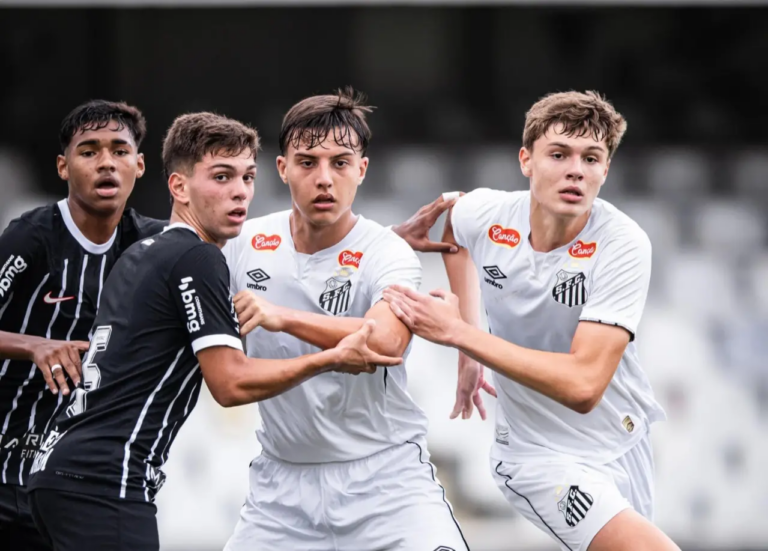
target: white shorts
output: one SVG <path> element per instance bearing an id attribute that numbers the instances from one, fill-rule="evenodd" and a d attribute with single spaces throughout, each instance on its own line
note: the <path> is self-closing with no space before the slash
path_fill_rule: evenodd
<path id="1" fill-rule="evenodd" d="M 225 547 L 226 551 L 468 551 L 468 546 L 437 478 L 424 443 L 419 441 L 395 446 L 366 458 L 354 461 L 319 464 L 299 464 L 287 463 L 262 454 L 253 461 L 250 471 L 250 488 L 233 535 Z"/>
<path id="2" fill-rule="evenodd" d="M 514 464 L 491 459 L 491 467 L 494 479 L 505 496 L 518 512 L 550 536 L 566 551 L 586 551 L 595 535 L 615 516 L 624 509 L 631 508 L 653 522 L 653 460 L 650 439 L 648 434 L 622 457 L 603 465 L 572 463 L 538 463 Z"/>

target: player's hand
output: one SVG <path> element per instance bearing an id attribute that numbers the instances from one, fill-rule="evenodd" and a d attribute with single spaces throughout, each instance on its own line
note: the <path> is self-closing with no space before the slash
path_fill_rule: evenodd
<path id="1" fill-rule="evenodd" d="M 44 339 L 36 345 L 32 355 L 32 360 L 42 373 L 46 383 L 53 394 L 58 394 L 59 390 L 64 395 L 68 395 L 70 391 L 64 373 L 68 374 L 74 386 L 79 385 L 82 372 L 80 354 L 89 349 L 89 343 L 85 341 L 65 341 Z"/>
<path id="2" fill-rule="evenodd" d="M 484 366 L 460 351 L 459 354 L 458 377 L 456 395 L 456 401 L 449 419 L 454 419 L 460 415 L 463 420 L 471 418 L 474 406 L 478 411 L 482 420 L 487 420 L 487 413 L 480 392 L 482 390 L 495 397 L 497 396 L 494 387 L 484 379 Z"/>
<path id="3" fill-rule="evenodd" d="M 282 330 L 281 308 L 256 295 L 252 292 L 248 290 L 242 290 L 234 296 L 233 302 L 240 326 L 240 330 L 241 336 L 247 335 L 257 327 L 261 327 L 270 332 L 278 332 Z"/>
<path id="4" fill-rule="evenodd" d="M 375 373 L 377 366 L 387 367 L 402 364 L 402 358 L 379 355 L 368 348 L 367 342 L 376 324 L 375 320 L 367 320 L 360 329 L 341 340 L 335 348 L 338 355 L 337 367 L 333 367 L 333 371 L 357 375 L 361 373 Z"/>
<path id="5" fill-rule="evenodd" d="M 383 297 L 390 305 L 392 311 L 413 333 L 425 339 L 438 344 L 449 345 L 452 337 L 463 322 L 459 310 L 459 300 L 456 295 L 442 289 L 432 290 L 429 295 L 425 295 L 409 288 L 397 285 L 393 285 L 384 290 Z"/>
<path id="6" fill-rule="evenodd" d="M 445 201 L 442 195 L 437 199 L 429 204 L 422 207 L 410 218 L 402 224 L 393 226 L 392 230 L 409 244 L 415 251 L 424 252 L 433 252 L 454 253 L 458 252 L 458 246 L 448 243 L 434 242 L 429 239 L 429 232 L 441 214 L 455 204 L 456 198 Z"/>

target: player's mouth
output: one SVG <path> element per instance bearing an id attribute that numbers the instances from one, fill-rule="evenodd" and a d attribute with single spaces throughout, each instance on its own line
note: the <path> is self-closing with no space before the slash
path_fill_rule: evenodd
<path id="1" fill-rule="evenodd" d="M 228 213 L 228 218 L 232 223 L 240 225 L 246 220 L 247 213 L 247 209 L 243 207 L 239 207 L 234 209 Z"/>
<path id="2" fill-rule="evenodd" d="M 100 197 L 105 198 L 111 198 L 117 195 L 119 189 L 119 185 L 116 179 L 112 177 L 105 177 L 99 179 L 96 183 L 96 192 Z"/>
<path id="3" fill-rule="evenodd" d="M 571 203 L 576 203 L 580 202 L 583 198 L 583 192 L 576 186 L 569 186 L 559 191 L 560 197 L 565 201 Z"/>
<path id="4" fill-rule="evenodd" d="M 335 202 L 335 198 L 330 194 L 319 194 L 312 202 L 313 206 L 318 210 L 322 211 L 326 211 L 331 210 L 334 206 Z"/>

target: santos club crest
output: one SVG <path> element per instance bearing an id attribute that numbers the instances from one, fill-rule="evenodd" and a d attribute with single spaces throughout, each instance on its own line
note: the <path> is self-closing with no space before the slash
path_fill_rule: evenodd
<path id="1" fill-rule="evenodd" d="M 583 272 L 576 273 L 560 270 L 557 274 L 557 281 L 552 291 L 552 295 L 555 301 L 570 307 L 583 305 L 587 300 L 587 292 L 585 286 L 585 276 Z"/>
<path id="2" fill-rule="evenodd" d="M 566 495 L 562 500 L 558 502 L 558 509 L 564 515 L 567 525 L 574 528 L 586 515 L 588 511 L 592 506 L 594 500 L 591 495 L 583 491 L 577 486 L 570 486 Z"/>
<path id="3" fill-rule="evenodd" d="M 319 301 L 321 308 L 333 315 L 338 315 L 344 313 L 349 309 L 352 283 L 348 280 L 344 280 L 336 277 L 332 277 L 326 281 L 326 288 L 320 296 Z"/>

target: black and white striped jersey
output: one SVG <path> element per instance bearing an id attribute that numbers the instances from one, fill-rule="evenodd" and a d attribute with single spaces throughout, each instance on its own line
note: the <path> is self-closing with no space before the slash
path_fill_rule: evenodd
<path id="1" fill-rule="evenodd" d="M 127 208 L 110 241 L 99 245 L 90 242 L 73 222 L 66 198 L 57 203 L 32 210 L 11 222 L 0 238 L 0 331 L 32 335 L 60 340 L 89 340 L 104 282 L 121 253 L 138 240 L 159 233 L 167 223 L 139 215 Z M 54 396 L 45 384 L 42 374 L 31 361 L 0 359 L 0 482 L 5 484 L 24 485 L 33 458 L 56 406 L 62 395 Z"/>
<path id="2" fill-rule="evenodd" d="M 161 470 L 176 435 L 195 405 L 202 382 L 202 374 L 196 356 L 197 351 L 214 346 L 228 346 L 242 351 L 239 329 L 229 288 L 229 272 L 223 255 L 217 247 L 201 240 L 190 226 L 173 224 L 161 234 L 137 243 L 122 255 L 105 284 L 89 351 L 83 359 L 83 384 L 57 412 L 35 458 L 29 483 L 30 489 L 45 488 L 151 502 L 166 477 Z"/>

